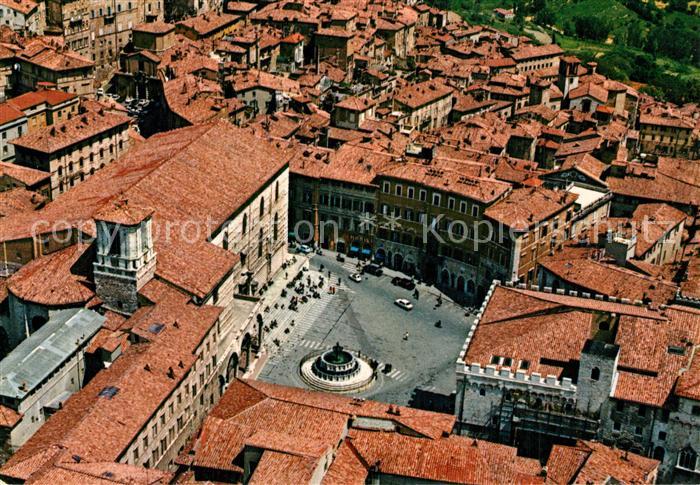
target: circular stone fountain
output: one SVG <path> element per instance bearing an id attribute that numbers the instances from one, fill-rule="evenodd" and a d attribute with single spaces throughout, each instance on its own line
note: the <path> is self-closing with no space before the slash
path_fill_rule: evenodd
<path id="1" fill-rule="evenodd" d="M 374 380 L 374 372 L 370 364 L 353 352 L 344 349 L 337 343 L 332 349 L 318 353 L 311 354 L 302 361 L 300 368 L 300 372 L 303 379 L 308 385 L 314 388 L 330 392 L 348 392 L 361 390 L 371 385 Z"/>

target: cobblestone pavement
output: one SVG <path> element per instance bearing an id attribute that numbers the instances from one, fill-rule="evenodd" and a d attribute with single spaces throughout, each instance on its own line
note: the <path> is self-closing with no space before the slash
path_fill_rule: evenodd
<path id="1" fill-rule="evenodd" d="M 306 355 L 319 350 L 331 348 L 337 342 L 380 362 L 380 369 L 391 363 L 391 371 L 380 373 L 374 386 L 356 395 L 404 405 L 409 404 L 416 388 L 447 396 L 455 390 L 455 363 L 474 317 L 465 317 L 464 310 L 444 297 L 441 307 L 436 307 L 436 288 L 419 285 L 420 298 L 417 302 L 410 291 L 391 285 L 391 278 L 397 272 L 387 271 L 380 277 L 365 275 L 361 284 L 349 280 L 348 275 L 356 271 L 356 260 L 348 258 L 343 264 L 334 261 L 335 253 L 326 252 L 323 256 L 316 255 L 311 258 L 309 271 L 304 273 L 304 282 L 309 275 L 315 283 L 321 275 L 319 266 L 324 265 L 323 277 L 326 283 L 319 299 L 311 299 L 293 312 L 286 308 L 293 291 L 276 303 L 281 307 L 264 314 L 265 324 L 277 319 L 278 325 L 266 336 L 267 360 L 259 375 L 260 379 L 287 385 L 306 387 L 298 373 L 299 364 Z M 392 304 L 399 297 L 408 298 L 416 307 L 411 311 L 405 311 Z M 331 270 L 331 282 L 338 288 L 335 294 L 328 293 L 328 270 Z M 441 320 L 443 328 L 435 328 L 436 320 Z M 404 332 L 409 332 L 409 339 L 403 340 Z"/>

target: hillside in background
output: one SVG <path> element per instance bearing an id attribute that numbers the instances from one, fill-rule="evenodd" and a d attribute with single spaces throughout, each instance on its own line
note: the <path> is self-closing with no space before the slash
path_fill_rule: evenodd
<path id="1" fill-rule="evenodd" d="M 433 0 L 434 5 L 456 11 L 471 23 L 489 24 L 513 33 L 528 35 L 539 41 L 551 39 L 561 45 L 564 49 L 585 61 L 596 59 L 602 73 L 618 80 L 638 83 L 642 90 L 677 103 L 700 102 L 700 1 L 672 0 L 666 3 L 656 3 L 637 0 Z M 501 21 L 494 16 L 493 8 L 513 8 L 516 15 L 513 21 Z"/>

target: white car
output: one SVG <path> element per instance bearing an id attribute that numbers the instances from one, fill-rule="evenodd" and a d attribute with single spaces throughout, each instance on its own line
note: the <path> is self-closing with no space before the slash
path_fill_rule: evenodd
<path id="1" fill-rule="evenodd" d="M 358 273 L 353 273 L 355 274 L 351 274 L 349 277 L 351 280 L 356 282 L 359 283 L 362 281 L 362 276 Z"/>
<path id="2" fill-rule="evenodd" d="M 310 246 L 303 244 L 299 246 L 297 250 L 298 252 L 304 254 L 308 254 L 312 252 L 312 248 Z"/>
<path id="3" fill-rule="evenodd" d="M 410 301 L 406 299 L 400 298 L 401 299 L 396 299 L 394 303 L 401 308 L 407 311 L 409 311 L 413 309 L 413 305 Z"/>

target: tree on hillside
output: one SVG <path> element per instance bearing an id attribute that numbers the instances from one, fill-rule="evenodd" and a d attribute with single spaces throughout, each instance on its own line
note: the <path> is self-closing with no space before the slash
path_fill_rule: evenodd
<path id="1" fill-rule="evenodd" d="M 627 26 L 626 33 L 626 40 L 625 45 L 632 47 L 641 48 L 645 45 L 645 35 L 644 28 L 641 22 L 633 21 Z"/>
<path id="2" fill-rule="evenodd" d="M 585 15 L 574 18 L 574 22 L 576 35 L 583 38 L 600 41 L 606 40 L 610 33 L 612 27 L 611 22 L 607 19 L 603 19 L 593 15 Z"/>
<path id="3" fill-rule="evenodd" d="M 556 19 L 554 11 L 550 5 L 545 2 L 542 8 L 537 11 L 534 16 L 535 22 L 540 25 L 552 25 L 555 23 Z"/>

